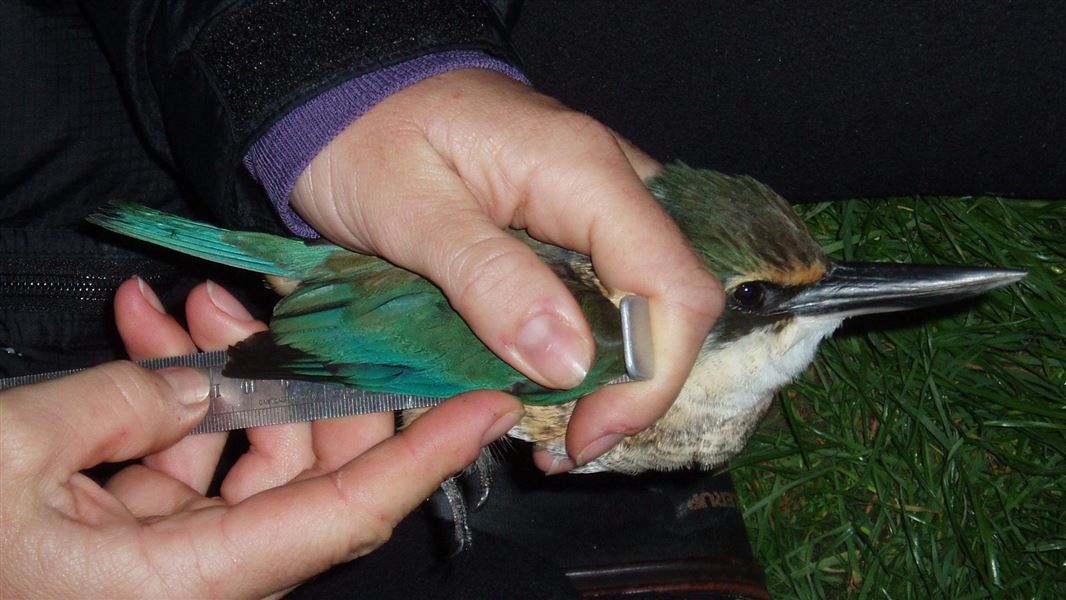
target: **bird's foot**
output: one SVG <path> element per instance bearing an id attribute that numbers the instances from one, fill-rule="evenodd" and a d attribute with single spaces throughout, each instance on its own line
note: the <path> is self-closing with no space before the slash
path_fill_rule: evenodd
<path id="1" fill-rule="evenodd" d="M 453 525 L 453 548 L 449 556 L 454 558 L 472 545 L 472 533 L 469 526 L 466 502 L 460 479 L 464 475 L 460 474 L 445 480 L 440 487 L 448 503 L 451 513 Z"/>
<path id="2" fill-rule="evenodd" d="M 490 495 L 492 480 L 493 467 L 491 454 L 483 449 L 478 459 L 461 473 L 444 481 L 440 488 L 449 506 L 453 524 L 453 550 L 449 556 L 456 556 L 472 545 L 472 534 L 469 524 L 468 498 L 473 499 L 472 508 L 475 512 L 484 505 Z M 466 492 L 468 485 L 475 486 L 474 492 L 468 496 Z"/>
<path id="3" fill-rule="evenodd" d="M 478 458 L 465 472 L 471 477 L 476 477 L 477 489 L 477 493 L 475 497 L 474 510 L 480 510 L 488 500 L 491 490 L 493 480 L 494 468 L 492 455 L 487 449 L 483 449 Z"/>

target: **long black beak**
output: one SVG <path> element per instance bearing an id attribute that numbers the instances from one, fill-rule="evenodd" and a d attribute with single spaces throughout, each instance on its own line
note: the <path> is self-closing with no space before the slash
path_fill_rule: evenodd
<path id="1" fill-rule="evenodd" d="M 1018 281 L 1026 276 L 1026 271 L 1009 269 L 909 264 L 840 262 L 835 264 L 830 272 L 817 283 L 803 290 L 786 302 L 788 310 L 797 315 L 830 315 L 847 317 L 865 314 L 901 311 L 951 302 L 974 296 Z"/>

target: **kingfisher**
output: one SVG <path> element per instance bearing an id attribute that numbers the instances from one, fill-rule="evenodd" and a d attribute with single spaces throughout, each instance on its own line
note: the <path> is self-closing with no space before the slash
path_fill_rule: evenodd
<path id="1" fill-rule="evenodd" d="M 230 348 L 225 375 L 249 378 L 288 378 L 338 382 L 367 390 L 444 398 L 475 389 L 497 389 L 513 394 L 526 404 L 526 416 L 508 434 L 535 444 L 560 458 L 566 458 L 565 433 L 576 400 L 626 374 L 617 295 L 601 283 L 588 256 L 535 240 L 523 232 L 513 231 L 562 279 L 583 310 L 595 337 L 595 358 L 584 382 L 571 389 L 550 389 L 533 382 L 494 355 L 476 338 L 439 289 L 422 277 L 377 258 L 320 241 L 306 241 L 257 232 L 227 230 L 126 202 L 113 202 L 88 218 L 112 231 L 212 261 L 264 274 L 276 288 L 287 292 L 273 310 L 269 328 Z M 807 368 L 821 342 L 848 317 L 918 308 L 964 299 L 1020 280 L 1026 272 L 1000 268 L 833 261 L 827 256 L 786 201 L 757 180 L 672 163 L 647 183 L 648 189 L 680 227 L 708 270 L 720 279 L 726 294 L 726 308 L 707 336 L 692 371 L 670 410 L 650 428 L 624 439 L 614 449 L 573 471 L 637 473 L 649 470 L 718 467 L 740 452 L 768 409 L 774 393 Z"/>

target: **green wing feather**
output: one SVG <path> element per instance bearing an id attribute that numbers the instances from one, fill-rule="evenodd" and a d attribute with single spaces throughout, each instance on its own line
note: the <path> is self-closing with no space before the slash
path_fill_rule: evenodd
<path id="1" fill-rule="evenodd" d="M 236 232 L 166 213 L 137 204 L 123 201 L 112 201 L 88 217 L 88 221 L 112 231 L 200 258 L 230 266 L 263 274 L 299 279 L 311 272 L 336 250 L 336 246 L 312 243 L 259 232 Z"/>
<path id="2" fill-rule="evenodd" d="M 225 230 L 130 203 L 113 203 L 90 217 L 91 221 L 113 231 L 205 259 L 248 270 L 299 280 L 299 286 L 275 306 L 269 330 L 231 348 L 227 374 L 249 377 L 333 380 L 370 390 L 444 398 L 473 389 L 498 389 L 513 393 L 529 404 L 557 404 L 583 396 L 624 373 L 618 311 L 587 278 L 572 277 L 571 264 L 584 264 L 589 274 L 588 258 L 520 236 L 562 274 L 592 325 L 597 348 L 596 360 L 583 384 L 570 390 L 551 390 L 532 382 L 497 357 L 478 340 L 437 287 L 421 277 L 375 257 L 358 254 L 331 244 L 305 242 L 262 233 Z"/>
<path id="3" fill-rule="evenodd" d="M 364 389 L 444 398 L 475 389 L 496 389 L 510 391 L 529 404 L 554 404 L 576 399 L 624 373 L 617 310 L 601 295 L 579 285 L 571 286 L 591 318 L 600 323 L 597 345 L 597 359 L 585 383 L 571 390 L 551 390 L 533 383 L 497 357 L 482 344 L 453 309 L 439 289 L 425 279 L 375 258 L 339 250 L 322 269 L 277 304 L 271 322 L 269 340 L 252 340 L 249 345 L 268 343 L 280 348 L 301 351 L 297 357 L 277 361 L 270 376 L 299 376 L 340 380 Z M 234 372 L 239 372 L 243 349 L 242 344 L 233 349 Z M 284 351 L 273 354 L 283 358 Z"/>

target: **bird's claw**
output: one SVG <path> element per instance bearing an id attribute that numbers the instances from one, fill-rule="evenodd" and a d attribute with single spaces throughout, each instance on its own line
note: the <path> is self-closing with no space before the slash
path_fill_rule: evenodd
<path id="1" fill-rule="evenodd" d="M 449 557 L 457 556 L 472 545 L 472 534 L 469 526 L 466 502 L 460 479 L 462 474 L 451 477 L 443 482 L 440 487 L 450 507 L 453 524 L 453 539 L 454 545 Z"/>
<path id="2" fill-rule="evenodd" d="M 479 510 L 488 499 L 491 489 L 493 469 L 491 454 L 483 450 L 478 459 L 461 473 L 444 481 L 440 487 L 448 503 L 453 523 L 453 538 L 454 546 L 450 556 L 457 556 L 472 545 L 472 534 L 469 524 L 468 497 L 465 491 L 467 481 L 473 480 L 476 484 L 476 494 L 471 495 L 473 500 L 472 507 L 474 511 Z"/>
<path id="3" fill-rule="evenodd" d="M 493 480 L 493 467 L 491 455 L 486 451 L 482 451 L 477 460 L 464 472 L 469 476 L 476 476 L 477 487 L 477 493 L 473 507 L 475 511 L 480 510 L 485 504 L 489 497 Z"/>

